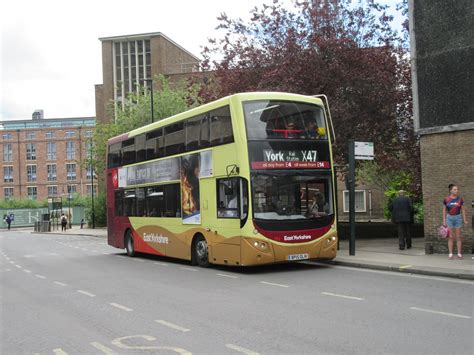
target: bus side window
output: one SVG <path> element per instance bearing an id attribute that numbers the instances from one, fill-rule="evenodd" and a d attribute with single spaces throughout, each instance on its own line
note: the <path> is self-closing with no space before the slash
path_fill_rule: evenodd
<path id="1" fill-rule="evenodd" d="M 146 160 L 151 160 L 163 156 L 163 140 L 162 129 L 160 128 L 147 134 L 146 137 L 145 147 L 146 151 Z"/>
<path id="2" fill-rule="evenodd" d="M 108 159 L 108 167 L 111 168 L 117 167 L 121 166 L 121 157 L 120 153 L 121 143 L 114 143 L 116 144 L 112 144 L 109 146 Z"/>
<path id="3" fill-rule="evenodd" d="M 122 164 L 125 165 L 132 164 L 136 162 L 135 145 L 135 140 L 136 139 L 132 138 L 122 142 Z"/>
<path id="4" fill-rule="evenodd" d="M 146 216 L 145 201 L 145 192 L 144 188 L 137 188 L 136 191 L 136 216 Z"/>
<path id="5" fill-rule="evenodd" d="M 201 120 L 201 116 L 197 116 L 190 119 L 185 122 L 186 150 L 186 151 L 190 151 L 199 149 L 200 130 Z"/>
<path id="6" fill-rule="evenodd" d="M 230 143 L 234 141 L 231 119 L 230 111 L 229 106 L 225 106 L 210 112 L 210 142 L 211 146 L 214 146 L 222 144 Z"/>
<path id="7" fill-rule="evenodd" d="M 176 123 L 165 127 L 165 152 L 166 156 L 168 156 L 181 153 L 185 151 L 185 141 L 184 126 L 183 122 L 179 122 L 181 123 Z"/>
<path id="8" fill-rule="evenodd" d="M 125 190 L 124 192 L 123 205 L 123 215 L 126 216 L 136 216 L 136 193 L 135 189 L 130 189 L 132 190 Z"/>
<path id="9" fill-rule="evenodd" d="M 230 178 L 226 179 L 217 179 L 217 201 L 218 205 L 217 212 L 218 210 L 217 217 L 222 218 L 237 218 L 240 216 L 239 185 L 240 178 Z"/>
<path id="10" fill-rule="evenodd" d="M 141 135 L 136 137 L 135 140 L 136 160 L 138 162 L 142 162 L 146 160 L 145 138 L 145 135 L 143 134 Z"/>
<path id="11" fill-rule="evenodd" d="M 116 190 L 115 193 L 115 216 L 122 216 L 123 214 L 123 190 Z"/>
<path id="12" fill-rule="evenodd" d="M 165 204 L 166 208 L 165 217 L 181 217 L 180 192 L 180 186 L 181 185 L 177 184 L 164 185 L 165 200 Z"/>
<path id="13" fill-rule="evenodd" d="M 209 147 L 210 143 L 210 118 L 208 112 L 206 115 L 202 117 L 200 127 L 200 149 L 204 148 Z"/>
<path id="14" fill-rule="evenodd" d="M 163 217 L 165 209 L 164 197 L 163 186 L 156 186 L 154 187 L 150 187 L 146 189 L 146 212 L 147 216 L 152 217 Z"/>

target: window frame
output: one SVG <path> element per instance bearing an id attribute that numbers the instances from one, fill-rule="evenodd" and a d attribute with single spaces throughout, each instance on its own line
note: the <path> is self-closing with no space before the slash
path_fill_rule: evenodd
<path id="1" fill-rule="evenodd" d="M 363 192 L 363 210 L 357 208 L 357 204 L 354 212 L 359 213 L 366 213 L 367 211 L 367 198 L 366 194 L 367 190 L 355 190 L 355 194 Z M 349 213 L 349 208 L 350 207 L 346 208 L 346 199 L 348 204 L 349 204 L 349 190 L 343 190 L 343 195 L 342 193 L 343 199 L 343 212 L 345 213 Z M 357 202 L 357 197 L 356 200 Z"/>
<path id="2" fill-rule="evenodd" d="M 4 143 L 3 146 L 3 161 L 6 162 L 12 162 L 13 160 L 13 144 L 11 143 Z"/>
<path id="3" fill-rule="evenodd" d="M 4 199 L 6 200 L 10 200 L 14 198 L 14 187 L 8 186 L 3 188 L 4 190 Z M 11 191 L 11 195 L 9 192 L 7 195 L 7 191 Z"/>
<path id="4" fill-rule="evenodd" d="M 3 166 L 3 173 L 4 177 L 3 179 L 4 183 L 13 183 L 14 181 L 14 166 L 12 165 L 5 165 L 7 166 Z M 8 174 L 9 175 L 5 174 L 5 169 L 7 168 L 9 170 Z M 7 181 L 7 177 L 9 177 L 8 179 Z"/>
<path id="5" fill-rule="evenodd" d="M 26 165 L 27 178 L 27 182 L 36 182 L 37 180 L 37 165 L 33 164 L 30 164 Z"/>

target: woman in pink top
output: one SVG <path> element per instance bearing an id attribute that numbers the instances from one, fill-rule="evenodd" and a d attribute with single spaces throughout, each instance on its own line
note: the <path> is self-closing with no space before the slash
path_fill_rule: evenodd
<path id="1" fill-rule="evenodd" d="M 456 238 L 457 244 L 458 259 L 463 259 L 462 252 L 461 228 L 463 220 L 465 225 L 467 225 L 466 213 L 463 205 L 464 203 L 462 199 L 459 195 L 459 187 L 451 183 L 448 187 L 451 194 L 443 200 L 443 224 L 447 225 L 450 230 L 450 235 L 448 241 L 449 259 L 453 259 L 453 250 L 454 238 Z"/>

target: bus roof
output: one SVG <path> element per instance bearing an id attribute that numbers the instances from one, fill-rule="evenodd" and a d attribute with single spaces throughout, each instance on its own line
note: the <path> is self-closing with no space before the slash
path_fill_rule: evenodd
<path id="1" fill-rule="evenodd" d="M 108 140 L 108 144 L 111 144 L 119 142 L 153 130 L 200 114 L 208 111 L 228 104 L 235 99 L 242 101 L 265 99 L 272 99 L 289 100 L 293 99 L 307 101 L 323 105 L 323 103 L 321 99 L 306 95 L 282 92 L 248 92 L 246 93 L 239 93 L 227 96 L 180 113 L 135 129 L 127 133 L 123 133 Z"/>

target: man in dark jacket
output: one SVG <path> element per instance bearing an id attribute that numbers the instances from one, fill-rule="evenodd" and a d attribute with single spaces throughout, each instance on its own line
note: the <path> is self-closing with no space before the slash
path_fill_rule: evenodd
<path id="1" fill-rule="evenodd" d="M 392 213 L 392 222 L 396 223 L 398 229 L 399 247 L 400 251 L 405 249 L 405 241 L 406 243 L 407 249 L 411 249 L 411 239 L 410 226 L 412 222 L 413 216 L 413 208 L 411 200 L 405 195 L 405 191 L 400 190 L 397 197 L 390 203 L 389 208 Z"/>

